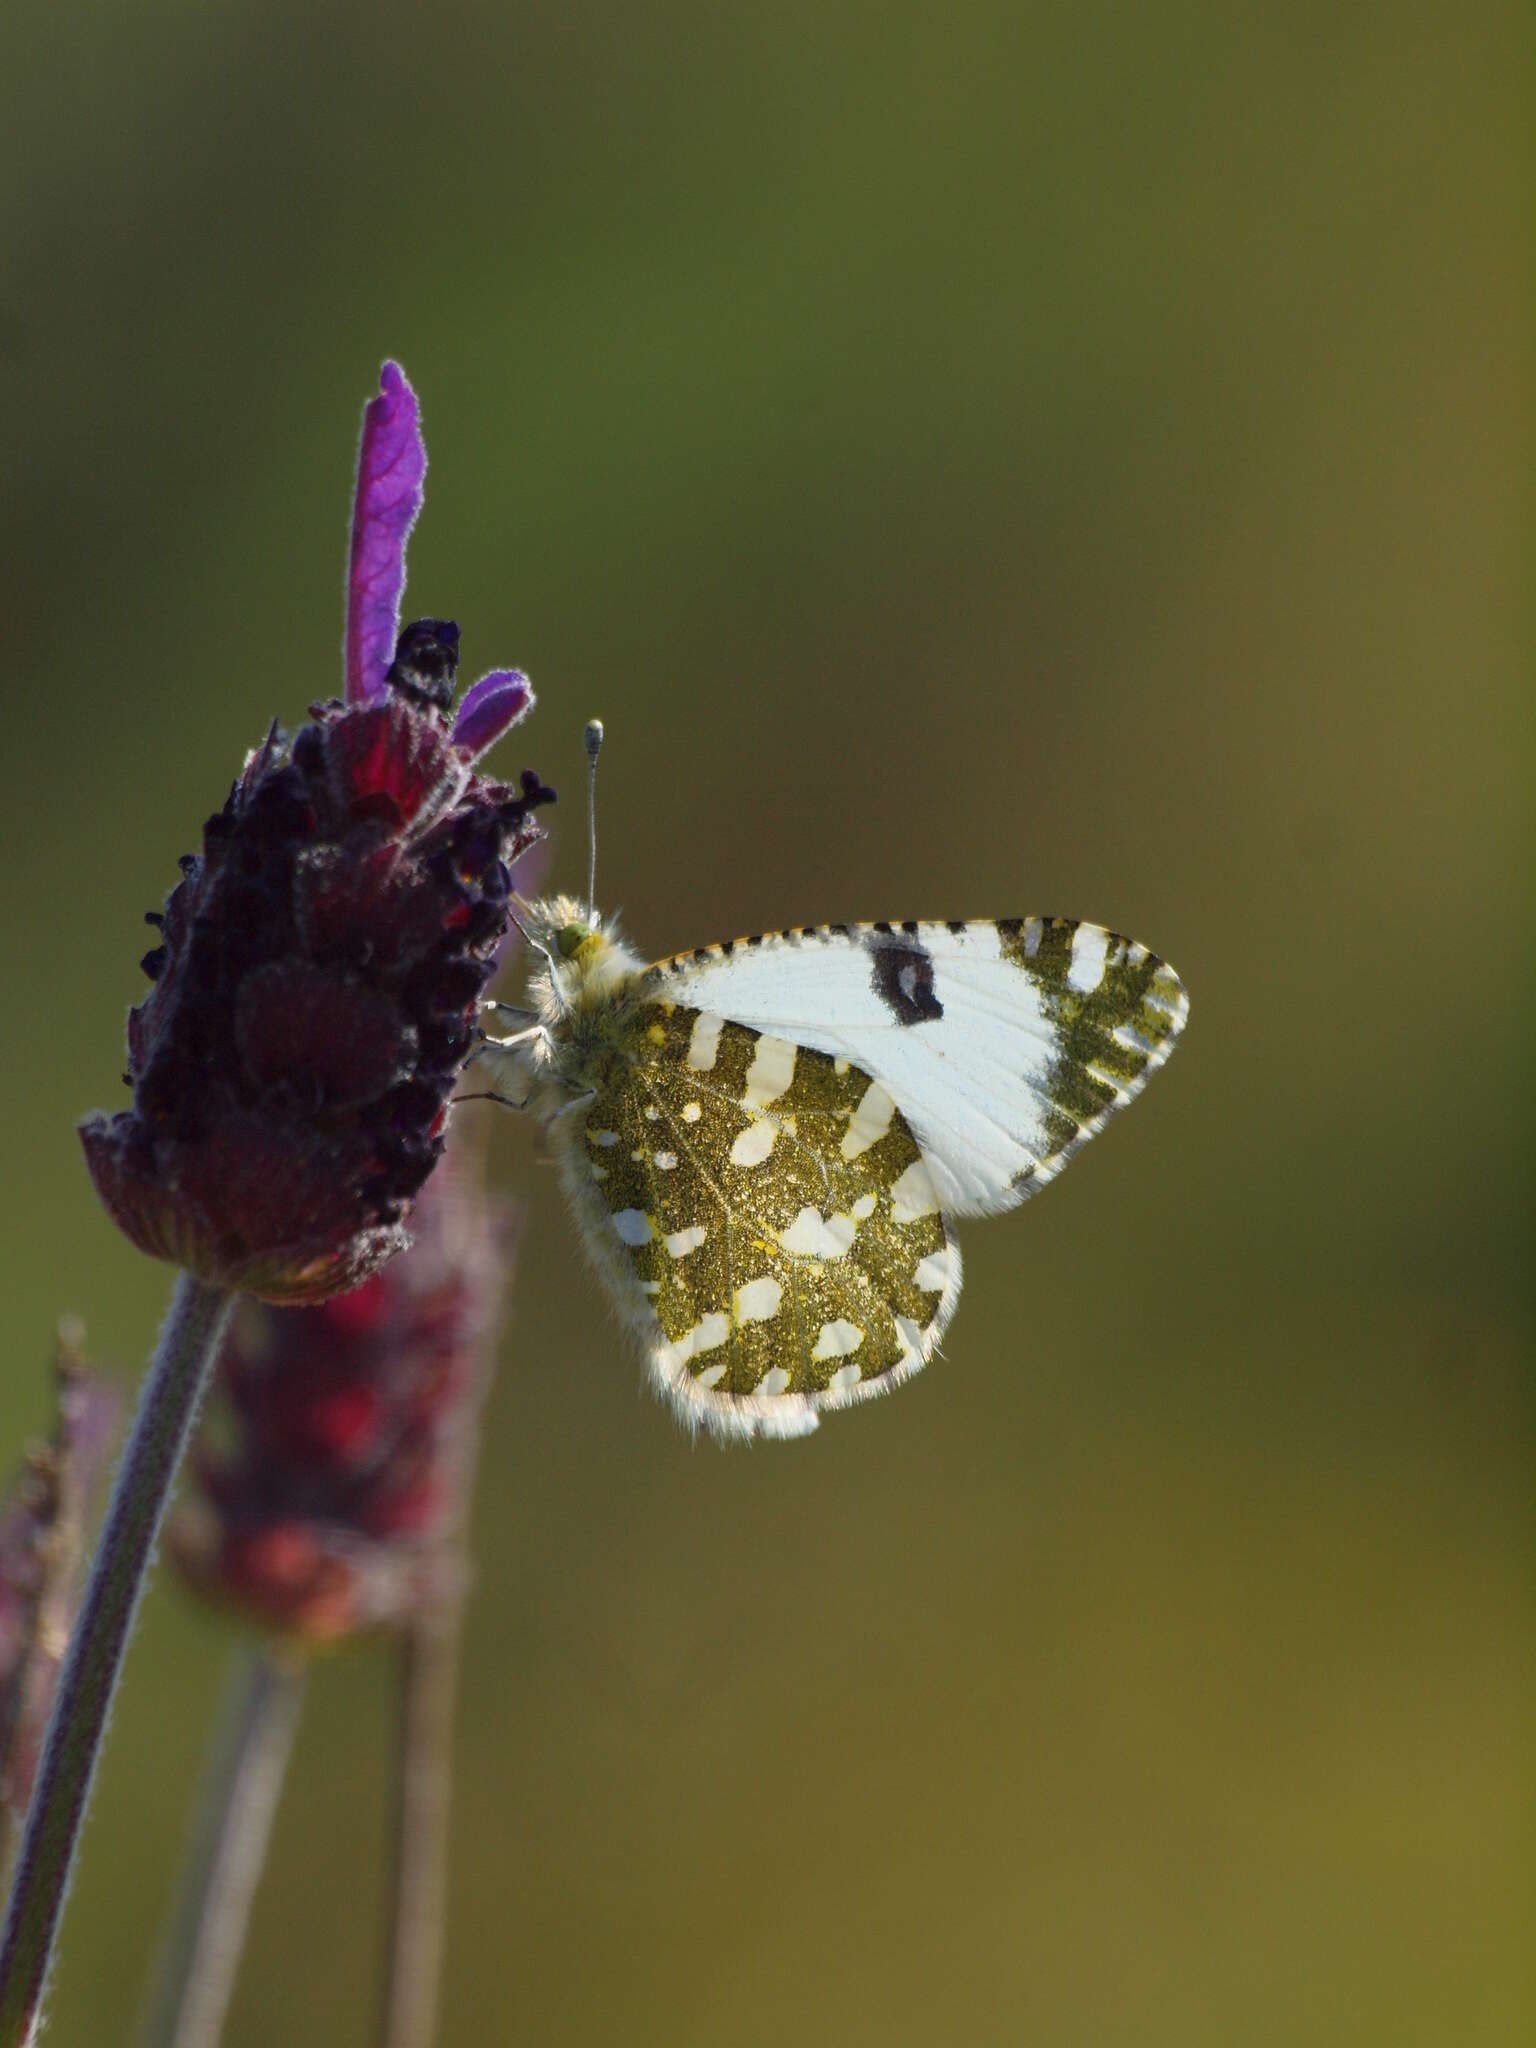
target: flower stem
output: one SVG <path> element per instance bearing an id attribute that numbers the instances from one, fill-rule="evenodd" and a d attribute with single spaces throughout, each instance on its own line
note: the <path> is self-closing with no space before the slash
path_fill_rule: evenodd
<path id="1" fill-rule="evenodd" d="M 171 1482 L 227 1322 L 233 1297 L 182 1272 L 146 1379 L 111 1498 L 54 1702 L 0 1941 L 0 2048 L 22 2048 L 33 2040 L 80 1829 L 126 1644 Z"/>
<path id="2" fill-rule="evenodd" d="M 191 1846 L 182 1871 L 170 1933 L 157 1969 L 154 1993 L 142 2039 L 145 2048 L 217 2048 L 242 1954 L 252 1904 L 290 1756 L 303 1691 L 304 1668 L 269 1651 L 244 1652 L 234 1667 L 199 1805 Z"/>
<path id="3" fill-rule="evenodd" d="M 419 1614 L 407 1625 L 400 1642 L 400 1702 L 391 1912 L 380 2048 L 429 2048 L 434 2038 L 445 1921 L 448 1829 L 451 1798 L 453 1721 L 456 1695 L 462 1592 L 447 1589 L 435 1611 Z"/>

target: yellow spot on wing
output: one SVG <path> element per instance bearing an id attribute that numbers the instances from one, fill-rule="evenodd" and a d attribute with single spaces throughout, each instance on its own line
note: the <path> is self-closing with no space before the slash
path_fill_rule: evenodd
<path id="1" fill-rule="evenodd" d="M 784 1250 L 800 1256 L 825 1260 L 842 1258 L 853 1242 L 856 1228 L 852 1217 L 839 1213 L 826 1218 L 814 1207 L 806 1205 L 799 1210 L 792 1223 L 779 1232 L 778 1242 Z"/>
<path id="2" fill-rule="evenodd" d="M 726 1342 L 730 1329 L 729 1318 L 722 1312 L 717 1311 L 707 1314 L 681 1337 L 674 1348 L 683 1359 L 717 1348 Z"/>
<path id="3" fill-rule="evenodd" d="M 891 1188 L 891 1219 L 898 1224 L 906 1224 L 937 1212 L 938 1203 L 929 1172 L 920 1157 L 908 1166 Z"/>
<path id="4" fill-rule="evenodd" d="M 709 1071 L 714 1068 L 718 1053 L 719 1043 L 725 1020 L 716 1014 L 704 1011 L 697 1014 L 691 1034 L 688 1055 L 688 1065 L 698 1071 Z"/>
<path id="5" fill-rule="evenodd" d="M 864 1340 L 864 1331 L 847 1319 L 837 1318 L 822 1325 L 811 1354 L 814 1359 L 823 1360 L 846 1355 L 858 1349 Z"/>
<path id="6" fill-rule="evenodd" d="M 749 1282 L 737 1290 L 735 1300 L 737 1319 L 743 1323 L 768 1320 L 779 1313 L 783 1291 L 781 1283 L 771 1276 L 762 1276 Z"/>
<path id="7" fill-rule="evenodd" d="M 765 1033 L 757 1041 L 753 1058 L 747 1070 L 742 1103 L 748 1109 L 762 1108 L 776 1100 L 790 1088 L 794 1078 L 797 1047 L 790 1041 Z"/>
<path id="8" fill-rule="evenodd" d="M 918 1264 L 914 1272 L 914 1283 L 922 1291 L 928 1293 L 942 1293 L 949 1281 L 952 1270 L 947 1246 L 943 1251 L 926 1255 Z"/>
<path id="9" fill-rule="evenodd" d="M 776 1127 L 765 1119 L 748 1124 L 737 1136 L 730 1149 L 729 1158 L 737 1167 L 751 1167 L 759 1165 L 767 1159 L 772 1151 L 776 1135 Z"/>
<path id="10" fill-rule="evenodd" d="M 850 1160 L 858 1156 L 887 1134 L 895 1111 L 894 1099 L 878 1081 L 872 1081 L 854 1111 L 841 1143 L 842 1157 Z"/>

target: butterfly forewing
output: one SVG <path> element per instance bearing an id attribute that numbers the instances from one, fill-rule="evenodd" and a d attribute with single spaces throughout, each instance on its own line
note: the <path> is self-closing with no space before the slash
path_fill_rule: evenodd
<path id="1" fill-rule="evenodd" d="M 657 995 L 706 1006 L 754 1028 L 782 1034 L 880 1077 L 921 1148 L 942 1208 L 951 1214 L 988 1213 L 1011 1207 L 1052 1177 L 1115 1110 L 1129 1102 L 1170 1050 L 1187 1012 L 1184 990 L 1173 970 L 1141 945 L 1097 926 L 1068 919 L 1031 917 L 993 921 L 810 927 L 737 941 L 659 962 L 646 979 Z"/>
<path id="2" fill-rule="evenodd" d="M 959 1264 L 921 1148 L 888 1090 L 850 1060 L 667 998 L 639 1002 L 625 1046 L 585 1111 L 582 1150 L 571 1170 L 589 1175 L 637 1292 L 655 1318 L 651 1370 L 681 1409 L 724 1433 L 794 1433 L 813 1426 L 817 1409 L 869 1397 L 918 1367 L 930 1352 L 958 1292 Z"/>

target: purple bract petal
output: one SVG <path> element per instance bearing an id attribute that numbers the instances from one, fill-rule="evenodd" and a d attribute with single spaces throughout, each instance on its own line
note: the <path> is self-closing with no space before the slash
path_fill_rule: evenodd
<path id="1" fill-rule="evenodd" d="M 518 670 L 494 670 L 481 677 L 466 693 L 459 706 L 453 730 L 453 744 L 466 757 L 473 758 L 486 750 L 527 711 L 535 700 L 526 674 Z"/>
<path id="2" fill-rule="evenodd" d="M 346 698 L 352 704 L 382 695 L 399 628 L 399 599 L 405 583 L 405 544 L 422 504 L 426 454 L 420 432 L 418 400 L 398 364 L 386 360 L 380 374 L 380 393 L 365 406 L 359 454 L 350 548 L 345 648 Z"/>

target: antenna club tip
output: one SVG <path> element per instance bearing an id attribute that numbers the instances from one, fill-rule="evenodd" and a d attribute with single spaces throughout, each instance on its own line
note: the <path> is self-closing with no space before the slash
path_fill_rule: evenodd
<path id="1" fill-rule="evenodd" d="M 601 719 L 592 719 L 587 722 L 584 731 L 584 743 L 586 752 L 589 758 L 595 760 L 604 740 L 604 725 Z"/>

